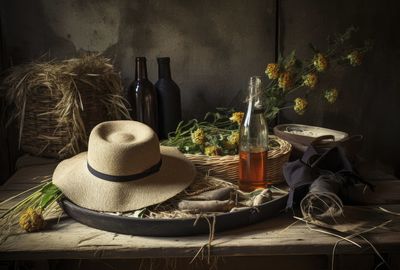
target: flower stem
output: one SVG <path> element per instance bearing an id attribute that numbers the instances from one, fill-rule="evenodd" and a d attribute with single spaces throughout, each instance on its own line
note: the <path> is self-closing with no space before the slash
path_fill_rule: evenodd
<path id="1" fill-rule="evenodd" d="M 279 108 L 279 110 L 282 110 L 289 109 L 293 108 L 293 105 L 289 106 L 287 106 Z"/>

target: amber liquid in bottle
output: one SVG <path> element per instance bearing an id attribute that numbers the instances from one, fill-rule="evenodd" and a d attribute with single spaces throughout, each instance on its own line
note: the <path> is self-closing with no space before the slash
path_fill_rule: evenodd
<path id="1" fill-rule="evenodd" d="M 240 189 L 247 192 L 252 191 L 258 188 L 265 188 L 267 184 L 265 180 L 266 178 L 265 171 L 266 173 L 267 155 L 267 151 L 253 152 L 240 151 L 239 156 L 240 161 L 239 162 L 239 171 L 240 185 Z"/>
<path id="2" fill-rule="evenodd" d="M 244 191 L 249 192 L 259 188 L 266 188 L 268 183 L 266 179 L 267 154 L 268 150 L 268 133 L 267 124 L 264 115 L 264 111 L 260 77 L 251 77 L 249 87 L 248 107 L 240 129 L 239 158 L 239 188 Z"/>

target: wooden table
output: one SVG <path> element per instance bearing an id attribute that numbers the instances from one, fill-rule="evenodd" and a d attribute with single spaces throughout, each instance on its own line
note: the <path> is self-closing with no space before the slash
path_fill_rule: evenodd
<path id="1" fill-rule="evenodd" d="M 207 235 L 188 237 L 143 237 L 123 235 L 97 230 L 78 223 L 68 217 L 64 217 L 57 223 L 56 219 L 50 220 L 48 230 L 35 233 L 23 233 L 9 236 L 0 246 L 0 260 L 7 260 L 92 259 L 111 259 L 180 258 L 187 263 L 196 255 L 201 247 L 207 244 L 208 239 Z M 266 221 L 247 227 L 217 234 L 212 243 L 210 254 L 213 258 L 218 257 L 232 258 L 230 266 L 225 269 L 235 269 L 242 265 L 248 266 L 255 263 L 273 263 L 281 269 L 289 269 L 295 265 L 298 269 L 313 267 L 321 269 L 327 268 L 331 260 L 334 245 L 340 239 L 314 230 L 302 222 L 295 222 L 292 213 L 286 213 Z M 362 246 L 360 248 L 346 241 L 341 241 L 335 251 L 336 264 L 342 266 L 351 263 L 365 264 L 369 266 L 379 263 L 371 246 L 365 240 L 354 238 L 356 242 Z M 56 164 L 27 166 L 19 170 L 0 190 L 0 201 L 36 185 L 40 179 L 33 180 L 28 176 L 50 173 Z M 400 247 L 400 228 L 396 230 L 376 230 L 364 235 L 394 267 L 400 267 L 399 261 Z M 19 198 L 0 207 L 3 212 L 11 205 L 22 198 Z M 231 256 L 242 256 L 240 263 Z M 387 184 L 395 183 L 393 179 L 385 179 Z M 195 261 L 200 261 L 202 256 L 198 256 Z M 307 260 L 302 260 L 302 258 L 314 258 Z M 207 255 L 207 247 L 203 253 Z M 230 263 L 225 262 L 222 267 Z"/>

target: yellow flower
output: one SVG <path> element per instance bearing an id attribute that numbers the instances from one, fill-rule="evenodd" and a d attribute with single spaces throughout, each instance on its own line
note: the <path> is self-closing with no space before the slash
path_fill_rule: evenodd
<path id="1" fill-rule="evenodd" d="M 234 132 L 229 136 L 228 137 L 228 142 L 233 145 L 237 145 L 239 143 L 239 139 L 240 137 L 239 132 L 236 131 Z"/>
<path id="2" fill-rule="evenodd" d="M 331 89 L 326 91 L 325 92 L 324 96 L 327 101 L 332 104 L 336 102 L 338 95 L 338 90 L 335 88 Z"/>
<path id="3" fill-rule="evenodd" d="M 234 112 L 230 118 L 229 118 L 232 122 L 236 122 L 239 126 L 240 125 L 244 116 L 244 113 L 242 112 Z"/>
<path id="4" fill-rule="evenodd" d="M 22 213 L 19 219 L 19 224 L 21 228 L 28 232 L 32 232 L 37 231 L 45 227 L 45 222 L 43 217 L 39 211 L 32 208 L 28 208 L 27 210 Z"/>
<path id="5" fill-rule="evenodd" d="M 231 135 L 228 136 L 226 141 L 224 141 L 223 145 L 225 149 L 229 149 L 229 150 L 237 148 L 239 143 L 240 136 L 238 131 L 234 131 Z"/>
<path id="6" fill-rule="evenodd" d="M 362 64 L 363 56 L 363 54 L 356 50 L 354 51 L 352 51 L 348 56 L 347 54 L 347 58 L 352 66 L 358 66 Z"/>
<path id="7" fill-rule="evenodd" d="M 318 82 L 318 78 L 316 74 L 314 73 L 310 73 L 303 76 L 303 84 L 306 86 L 310 87 L 312 89 L 315 87 Z"/>
<path id="8" fill-rule="evenodd" d="M 326 70 L 328 66 L 328 60 L 323 54 L 319 53 L 314 56 L 313 63 L 315 67 L 318 72 L 322 72 Z"/>
<path id="9" fill-rule="evenodd" d="M 278 64 L 274 63 L 269 63 L 266 68 L 265 72 L 269 79 L 277 79 L 279 75 L 279 68 Z"/>
<path id="10" fill-rule="evenodd" d="M 302 115 L 303 115 L 307 107 L 308 103 L 304 98 L 296 98 L 294 101 L 295 105 L 294 106 L 294 110 L 297 114 Z"/>
<path id="11" fill-rule="evenodd" d="M 200 145 L 204 144 L 205 138 L 205 134 L 204 132 L 200 127 L 193 132 L 191 134 L 191 138 L 193 143 Z"/>
<path id="12" fill-rule="evenodd" d="M 213 146 L 209 146 L 205 147 L 204 152 L 206 155 L 211 156 L 215 156 L 219 154 L 220 150 L 217 146 L 211 145 Z"/>
<path id="13" fill-rule="evenodd" d="M 293 85 L 293 75 L 289 72 L 284 72 L 280 74 L 278 81 L 278 86 L 284 90 L 290 89 Z"/>

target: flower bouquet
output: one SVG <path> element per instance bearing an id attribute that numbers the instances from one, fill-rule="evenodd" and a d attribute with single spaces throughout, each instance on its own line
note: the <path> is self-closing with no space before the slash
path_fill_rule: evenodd
<path id="1" fill-rule="evenodd" d="M 269 63 L 265 70 L 266 77 L 268 78 L 269 82 L 264 89 L 264 95 L 266 107 L 265 111 L 265 115 L 270 121 L 274 119 L 281 110 L 293 108 L 298 115 L 303 115 L 307 109 L 309 105 L 307 97 L 311 94 L 319 94 L 325 99 L 328 104 L 333 104 L 337 99 L 340 92 L 337 88 L 331 87 L 320 92 L 315 90 L 319 83 L 320 75 L 327 72 L 337 65 L 345 65 L 355 67 L 361 65 L 366 52 L 372 48 L 372 42 L 368 40 L 361 46 L 353 46 L 351 43 L 353 34 L 358 30 L 354 27 L 350 27 L 343 33 L 332 37 L 328 37 L 328 49 L 324 51 L 318 49 L 310 43 L 310 47 L 314 54 L 312 58 L 304 61 L 296 58 L 295 51 L 292 51 L 287 57 L 279 57 L 277 63 Z M 296 93 L 299 94 L 292 100 L 287 100 Z"/>
<path id="2" fill-rule="evenodd" d="M 335 65 L 349 65 L 355 67 L 361 65 L 364 55 L 372 46 L 371 41 L 365 41 L 363 45 L 358 47 L 352 45 L 350 41 L 353 34 L 358 30 L 354 27 L 350 27 L 344 33 L 327 38 L 329 45 L 327 51 L 320 51 L 313 44 L 309 45 L 315 55 L 310 59 L 303 61 L 297 59 L 294 51 L 285 57 L 280 57 L 276 63 L 269 63 L 264 71 L 269 83 L 265 84 L 262 91 L 265 107 L 264 115 L 270 121 L 274 120 L 281 110 L 293 108 L 298 115 L 303 115 L 307 109 L 308 105 L 307 96 L 312 93 L 317 94 L 322 93 L 314 90 L 318 86 L 320 74 L 326 72 Z M 209 113 L 205 116 L 204 121 L 191 120 L 186 123 L 181 122 L 177 128 L 163 144 L 169 146 L 176 146 L 190 159 L 191 159 L 200 171 L 234 181 L 238 178 L 238 159 L 239 129 L 244 113 L 229 109 L 220 109 L 215 113 Z M 274 136 L 270 136 L 268 156 L 267 177 L 274 182 L 282 181 L 282 165 L 288 160 L 291 148 L 289 143 Z M 335 88 L 323 90 L 322 95 L 328 103 L 334 104 L 340 92 Z M 287 100 L 296 92 L 300 92 L 294 100 Z"/>

